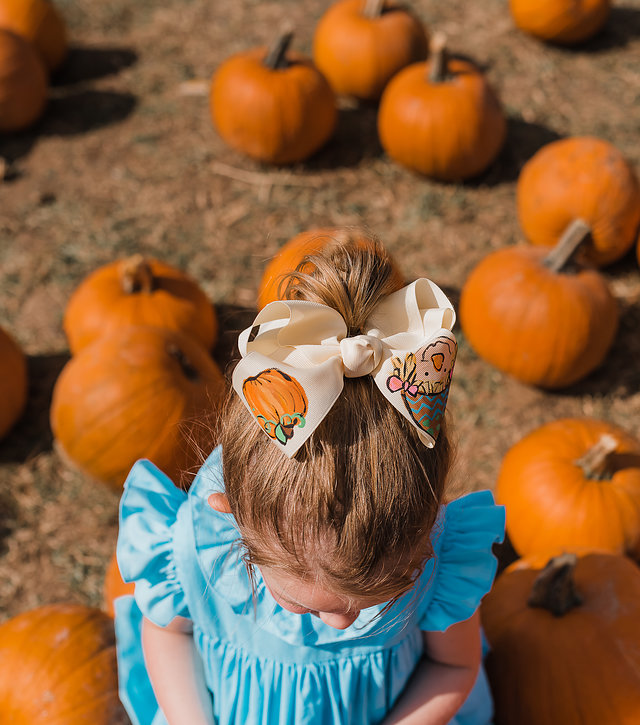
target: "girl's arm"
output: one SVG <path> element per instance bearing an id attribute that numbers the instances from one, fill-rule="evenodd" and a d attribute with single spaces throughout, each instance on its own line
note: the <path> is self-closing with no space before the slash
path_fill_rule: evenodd
<path id="1" fill-rule="evenodd" d="M 167 627 L 160 627 L 144 617 L 142 628 L 142 644 L 147 670 L 159 705 L 170 725 L 214 725 L 214 721 L 210 694 L 206 685 L 202 662 L 193 640 L 191 621 L 177 616 Z"/>
<path id="2" fill-rule="evenodd" d="M 479 615 L 477 611 L 470 619 L 453 625 L 445 632 L 423 632 L 425 654 L 404 691 L 384 721 L 384 725 L 446 725 L 455 715 L 473 687 L 481 661 L 481 648 Z"/>

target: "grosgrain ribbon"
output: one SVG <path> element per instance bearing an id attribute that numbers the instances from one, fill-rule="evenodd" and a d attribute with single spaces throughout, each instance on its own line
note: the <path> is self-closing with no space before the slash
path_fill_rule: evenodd
<path id="1" fill-rule="evenodd" d="M 445 294 L 430 280 L 421 278 L 383 299 L 366 322 L 364 334 L 348 337 L 346 323 L 337 311 L 325 305 L 301 300 L 287 300 L 272 302 L 260 311 L 251 327 L 243 331 L 238 340 L 242 358 L 233 372 L 233 386 L 261 427 L 288 456 L 292 456 L 309 437 L 336 401 L 344 385 L 343 377 L 356 377 L 371 374 L 379 390 L 416 428 L 425 446 L 434 446 L 441 425 L 457 350 L 455 338 L 451 330 L 455 322 L 455 312 Z"/>

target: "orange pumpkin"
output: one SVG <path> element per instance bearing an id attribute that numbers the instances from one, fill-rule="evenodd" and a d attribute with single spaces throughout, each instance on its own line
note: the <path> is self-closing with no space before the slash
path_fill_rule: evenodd
<path id="1" fill-rule="evenodd" d="M 640 443 L 623 430 L 607 422 L 585 418 L 558 420 L 539 427 L 516 443 L 507 453 L 502 462 L 496 488 L 496 501 L 506 507 L 508 534 L 514 549 L 522 555 L 559 548 L 591 547 L 618 553 L 640 551 Z"/>
<path id="2" fill-rule="evenodd" d="M 135 585 L 133 582 L 129 583 L 125 583 L 122 578 L 117 561 L 115 551 L 109 562 L 105 576 L 103 591 L 104 606 L 109 616 L 114 617 L 115 613 L 114 602 L 119 597 L 127 595 L 133 595 L 135 590 Z"/>
<path id="3" fill-rule="evenodd" d="M 140 458 L 149 458 L 178 484 L 184 473 L 201 463 L 197 447 L 208 453 L 213 447 L 212 432 L 206 422 L 206 416 L 214 414 L 225 387 L 223 376 L 216 365 L 199 343 L 186 336 L 158 328 L 132 326 L 114 329 L 81 351 L 67 363 L 55 384 L 51 409 L 51 424 L 53 432 L 64 453 L 84 471 L 116 488 L 121 487 L 131 466 Z"/>
<path id="4" fill-rule="evenodd" d="M 52 604 L 22 613 L 0 625 L 0 722 L 14 725 L 126 725 L 129 721 L 119 700 L 114 629 L 112 620 L 101 610 L 75 604 Z"/>
<path id="5" fill-rule="evenodd" d="M 611 0 L 509 0 L 511 14 L 517 27 L 526 32 L 543 40 L 563 45 L 571 45 L 587 40 L 598 32 L 604 25 L 610 13 Z"/>
<path id="6" fill-rule="evenodd" d="M 359 247 L 374 249 L 374 241 L 363 230 L 336 227 L 312 229 L 298 234 L 287 242 L 270 262 L 266 268 L 261 281 L 258 294 L 258 305 L 259 309 L 271 302 L 281 298 L 279 290 L 280 285 L 287 274 L 294 271 L 306 256 L 328 249 L 333 245 L 354 244 Z M 394 289 L 400 289 L 404 284 L 403 277 L 395 262 L 389 257 L 393 270 L 393 282 Z"/>
<path id="7" fill-rule="evenodd" d="M 0 328 L 0 399 L 2 403 L 0 407 L 0 438 L 7 434 L 22 414 L 26 404 L 28 389 L 28 378 L 26 358 L 19 346 L 7 332 Z"/>
<path id="8" fill-rule="evenodd" d="M 457 181 L 476 176 L 486 169 L 502 148 L 506 135 L 506 120 L 497 97 L 481 72 L 468 61 L 448 58 L 443 38 L 437 36 L 432 44 L 432 56 L 429 62 L 412 64 L 395 75 L 385 89 L 381 99 L 378 118 L 379 138 L 384 149 L 393 160 L 424 175 L 443 181 Z"/>
<path id="9" fill-rule="evenodd" d="M 110 326 L 151 325 L 181 332 L 192 337 L 209 350 L 216 340 L 218 325 L 214 310 L 209 300 L 196 281 L 179 270 L 157 259 L 146 259 L 141 255 L 137 255 L 102 266 L 87 277 L 74 292 L 66 308 L 63 325 L 73 355 L 78 352 L 101 336 Z"/>
<path id="10" fill-rule="evenodd" d="M 531 243 L 544 246 L 553 246 L 565 227 L 575 218 L 581 218 L 590 225 L 591 236 L 582 253 L 588 260 L 597 265 L 606 265 L 618 259 L 626 253 L 634 243 L 640 222 L 640 183 L 631 166 L 616 148 L 604 140 L 590 137 L 576 137 L 555 141 L 541 148 L 524 166 L 517 183 L 517 197 L 518 215 L 524 234 Z"/>
<path id="11" fill-rule="evenodd" d="M 460 318 L 464 334 L 477 354 L 499 369 L 523 382 L 545 388 L 561 388 L 576 382 L 598 367 L 605 359 L 616 334 L 619 316 L 617 303 L 604 279 L 596 270 L 572 267 L 570 260 L 578 243 L 586 238 L 589 228 L 581 223 L 572 224 L 551 254 L 538 247 L 518 246 L 499 250 L 485 257 L 471 273 L 463 286 L 460 303 Z"/>
<path id="12" fill-rule="evenodd" d="M 481 620 L 491 648 L 485 662 L 495 706 L 495 723 L 501 725 L 636 725 L 640 711 L 640 570 L 626 557 L 608 553 L 592 552 L 551 558 L 528 557 L 513 564 L 499 577 L 481 604 Z"/>
<path id="13" fill-rule="evenodd" d="M 23 37 L 33 45 L 48 69 L 52 71 L 58 68 L 64 60 L 68 51 L 68 43 L 65 23 L 53 3 L 48 0 L 1 0 L 0 5 L 0 27 L 5 28 Z"/>
<path id="14" fill-rule="evenodd" d="M 36 121 L 42 113 L 46 104 L 47 82 L 45 69 L 35 51 L 27 41 L 10 31 L 0 28 L 0 132 L 14 132 L 24 129 Z"/>
<path id="15" fill-rule="evenodd" d="M 293 35 L 289 33 L 281 37 L 270 49 L 260 48 L 237 54 L 226 60 L 218 69 L 212 78 L 210 94 L 210 108 L 213 124 L 224 141 L 233 148 L 261 161 L 277 164 L 288 164 L 304 160 L 320 148 L 332 135 L 336 124 L 337 114 L 334 94 L 325 78 L 307 57 L 287 50 Z"/>
<path id="16" fill-rule="evenodd" d="M 351 96 L 365 100 L 377 100 L 388 82 L 398 71 L 411 63 L 426 59 L 428 51 L 428 41 L 423 24 L 403 5 L 384 0 L 339 0 L 328 9 L 316 26 L 313 43 L 313 58 L 318 68 L 325 76 L 337 94 Z"/>

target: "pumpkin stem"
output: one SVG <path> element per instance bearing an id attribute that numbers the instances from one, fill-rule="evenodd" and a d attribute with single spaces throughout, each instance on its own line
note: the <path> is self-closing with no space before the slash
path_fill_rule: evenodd
<path id="1" fill-rule="evenodd" d="M 528 602 L 528 606 L 544 608 L 556 617 L 562 616 L 572 609 L 582 604 L 582 599 L 576 589 L 573 573 L 577 562 L 577 556 L 572 553 L 565 553 L 559 556 L 551 558 L 535 580 Z"/>
<path id="2" fill-rule="evenodd" d="M 287 51 L 293 38 L 293 31 L 287 30 L 279 35 L 269 48 L 263 62 L 264 66 L 272 70 L 282 69 L 288 67 L 288 62 L 286 56 Z"/>
<path id="3" fill-rule="evenodd" d="M 616 439 L 612 434 L 604 433 L 600 437 L 596 444 L 591 447 L 585 454 L 575 461 L 575 464 L 582 469 L 586 478 L 596 480 L 601 480 L 610 479 L 611 475 L 608 469 L 608 463 L 610 454 L 616 450 L 618 444 Z"/>
<path id="4" fill-rule="evenodd" d="M 429 63 L 428 82 L 435 84 L 445 82 L 448 71 L 448 55 L 446 46 L 447 38 L 443 32 L 436 32 L 433 37 L 430 44 L 431 59 Z"/>
<path id="5" fill-rule="evenodd" d="M 591 233 L 591 228 L 585 220 L 576 218 L 567 226 L 557 244 L 548 254 L 543 261 L 544 265 L 554 272 L 559 272 L 566 266 L 580 246 L 584 243 Z"/>
<path id="6" fill-rule="evenodd" d="M 122 290 L 127 294 L 143 293 L 148 294 L 152 292 L 154 288 L 154 276 L 149 262 L 140 254 L 136 254 L 122 261 L 120 268 L 120 279 Z"/>
<path id="7" fill-rule="evenodd" d="M 365 0 L 365 5 L 362 13 L 364 17 L 370 18 L 374 18 L 379 17 L 382 13 L 385 4 L 385 0 Z"/>
<path id="8" fill-rule="evenodd" d="M 167 344 L 167 352 L 169 356 L 176 360 L 186 378 L 191 381 L 198 381 L 200 377 L 198 370 L 193 365 L 181 349 L 174 343 Z"/>

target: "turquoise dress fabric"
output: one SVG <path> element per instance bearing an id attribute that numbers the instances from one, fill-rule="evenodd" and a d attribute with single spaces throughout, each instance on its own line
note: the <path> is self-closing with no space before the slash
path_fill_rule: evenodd
<path id="1" fill-rule="evenodd" d="M 377 617 L 384 604 L 362 610 L 357 620 L 345 630 L 333 629 L 311 614 L 292 614 L 275 602 L 256 569 L 253 594 L 238 544 L 239 535 L 233 515 L 214 512 L 206 501 L 211 492 L 224 490 L 219 447 L 201 468 L 188 493 L 179 489 L 148 460 L 137 461 L 128 476 L 121 501 L 117 559 L 125 581 L 135 581 L 135 596 L 120 597 L 115 603 L 120 695 L 134 725 L 165 725 L 146 672 L 141 646 L 140 629 L 143 615 L 159 626 L 167 626 L 176 615 L 193 621 L 193 637 L 203 661 L 215 719 L 221 725 L 371 725 L 381 722 L 403 690 L 423 653 L 422 631 L 440 631 L 471 616 L 492 584 L 497 564 L 490 547 L 504 535 L 504 509 L 495 505 L 490 491 L 472 493 L 441 507 L 432 535 L 435 556 L 428 563 L 413 589 L 396 602 L 384 616 Z M 482 668 L 471 694 L 451 724 L 456 725 L 487 725 L 492 719 L 492 701 Z"/>

